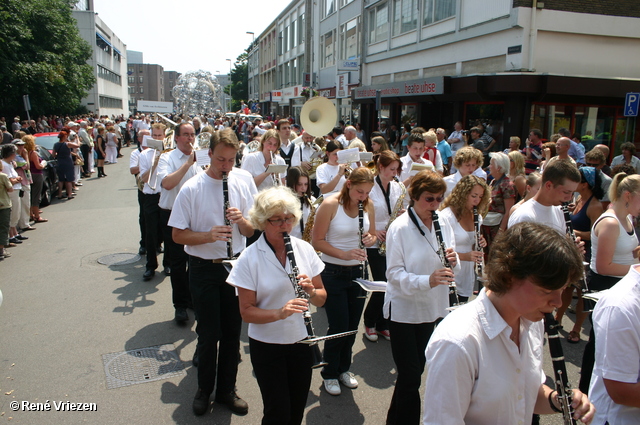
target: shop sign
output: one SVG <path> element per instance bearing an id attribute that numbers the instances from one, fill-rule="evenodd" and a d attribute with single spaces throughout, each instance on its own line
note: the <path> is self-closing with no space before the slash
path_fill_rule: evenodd
<path id="1" fill-rule="evenodd" d="M 380 90 L 381 97 L 419 96 L 444 94 L 444 81 L 443 77 L 431 77 L 423 79 L 368 86 L 359 87 L 354 89 L 355 93 L 355 99 L 360 99 L 375 98 L 377 90 Z"/>
<path id="2" fill-rule="evenodd" d="M 350 74 L 348 73 L 344 73 L 342 74 L 338 74 L 337 77 L 337 97 L 342 98 L 348 96 L 348 90 L 349 78 Z"/>
<path id="3" fill-rule="evenodd" d="M 350 70 L 354 71 L 358 70 L 360 63 L 359 59 L 353 59 L 349 60 L 343 60 L 338 62 L 338 69 L 341 70 Z"/>
<path id="4" fill-rule="evenodd" d="M 317 89 L 318 93 L 318 95 L 324 97 L 329 98 L 331 99 L 336 97 L 336 87 L 334 86 L 335 87 Z"/>
<path id="5" fill-rule="evenodd" d="M 278 91 L 280 90 L 276 91 L 272 91 L 271 94 L 271 101 L 276 102 L 280 102 L 282 99 L 282 91 Z"/>

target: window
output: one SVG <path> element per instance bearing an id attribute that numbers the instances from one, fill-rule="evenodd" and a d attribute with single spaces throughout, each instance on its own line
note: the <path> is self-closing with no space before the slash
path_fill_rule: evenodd
<path id="1" fill-rule="evenodd" d="M 321 0 L 321 19 L 322 19 L 334 13 L 336 10 L 335 6 L 336 0 Z"/>
<path id="2" fill-rule="evenodd" d="M 284 32 L 280 31 L 278 37 L 277 49 L 277 53 L 278 55 L 282 55 L 283 53 L 283 33 Z"/>
<path id="3" fill-rule="evenodd" d="M 121 76 L 118 74 L 113 72 L 107 68 L 101 65 L 97 65 L 97 71 L 98 77 L 114 83 L 120 85 L 121 85 Z"/>
<path id="4" fill-rule="evenodd" d="M 139 92 L 140 94 L 144 93 L 144 90 L 142 86 L 140 87 L 139 88 Z"/>
<path id="5" fill-rule="evenodd" d="M 289 44 L 289 26 L 287 26 L 284 28 L 283 35 L 283 47 L 282 54 L 290 49 Z"/>
<path id="6" fill-rule="evenodd" d="M 333 30 L 322 36 L 321 41 L 322 67 L 334 66 L 335 62 L 335 30 Z"/>
<path id="7" fill-rule="evenodd" d="M 341 36 L 341 49 L 340 53 L 343 60 L 354 59 L 359 57 L 359 41 L 358 18 L 354 18 L 354 19 L 341 26 L 340 32 Z"/>
<path id="8" fill-rule="evenodd" d="M 128 68 L 128 72 L 129 76 L 131 74 L 133 74 L 134 70 L 133 68 Z"/>
<path id="9" fill-rule="evenodd" d="M 128 82 L 131 83 L 135 83 L 135 77 L 129 76 L 128 78 Z"/>
<path id="10" fill-rule="evenodd" d="M 303 43 L 304 42 L 305 26 L 304 14 L 301 14 L 298 23 L 297 28 L 298 26 L 298 43 L 299 45 Z"/>
<path id="11" fill-rule="evenodd" d="M 130 86 L 129 88 L 128 86 L 128 93 L 130 94 L 134 94 L 135 92 L 135 87 Z"/>
<path id="12" fill-rule="evenodd" d="M 340 0 L 340 7 L 343 7 L 348 4 L 354 1 L 355 0 Z"/>
<path id="13" fill-rule="evenodd" d="M 399 35 L 416 29 L 417 25 L 418 5 L 417 0 L 395 0 L 394 5 L 393 28 L 393 35 Z"/>
<path id="14" fill-rule="evenodd" d="M 99 106 L 102 108 L 111 108 L 122 109 L 122 100 L 123 99 L 104 96 L 99 96 Z"/>
<path id="15" fill-rule="evenodd" d="M 139 83 L 143 83 L 143 76 L 139 76 Z"/>
<path id="16" fill-rule="evenodd" d="M 426 25 L 454 16 L 455 12 L 456 4 L 456 0 L 424 0 L 424 17 L 423 24 Z"/>
<path id="17" fill-rule="evenodd" d="M 377 7 L 370 11 L 369 19 L 371 30 L 370 29 L 369 42 L 371 43 L 375 43 L 383 41 L 388 38 L 388 28 L 389 22 L 388 9 L 388 5 L 386 2 L 385 4 Z"/>
<path id="18" fill-rule="evenodd" d="M 295 20 L 293 20 L 290 27 L 290 49 L 292 49 L 296 46 L 297 36 L 297 23 L 299 23 Z"/>

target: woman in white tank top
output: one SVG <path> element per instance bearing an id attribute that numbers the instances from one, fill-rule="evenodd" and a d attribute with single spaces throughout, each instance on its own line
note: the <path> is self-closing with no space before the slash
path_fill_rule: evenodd
<path id="1" fill-rule="evenodd" d="M 353 171 L 339 193 L 329 196 L 320 206 L 316 215 L 312 240 L 314 248 L 322 253 L 322 259 L 325 263 L 325 268 L 321 275 L 327 292 L 327 300 L 325 307 L 329 326 L 328 335 L 357 330 L 365 301 L 365 297 L 359 285 L 352 280 L 363 277 L 363 263 L 367 258 L 365 249 L 360 249 L 359 202 L 364 206 L 362 233 L 362 242 L 365 247 L 372 247 L 376 242 L 376 236 L 374 208 L 368 197 L 374 183 L 374 177 L 370 170 L 362 167 Z M 327 340 L 324 346 L 324 360 L 327 364 L 322 371 L 325 390 L 332 395 L 340 395 L 340 383 L 349 388 L 356 388 L 358 384 L 350 371 L 352 348 L 355 341 L 355 334 L 345 337 Z"/>
<path id="2" fill-rule="evenodd" d="M 632 217 L 640 215 L 640 174 L 628 175 L 624 173 L 618 173 L 612 180 L 609 190 L 610 207 L 596 221 L 591 230 L 591 247 L 592 253 L 588 283 L 589 290 L 603 291 L 610 288 L 629 272 L 631 265 L 638 263 L 638 254 L 640 250 L 632 221 Z M 582 392 L 588 392 L 595 359 L 595 335 L 592 327 L 582 360 L 581 375 L 579 387 Z"/>

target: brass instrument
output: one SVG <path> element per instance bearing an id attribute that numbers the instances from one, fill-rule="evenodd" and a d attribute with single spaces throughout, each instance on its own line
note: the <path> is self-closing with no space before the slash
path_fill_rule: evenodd
<path id="1" fill-rule="evenodd" d="M 402 192 L 398 199 L 390 216 L 389 220 L 386 225 L 384 231 L 385 229 L 385 233 L 389 228 L 391 224 L 399 215 L 403 207 L 404 200 L 407 194 L 407 190 L 403 183 L 399 181 L 398 177 L 394 175 L 394 181 L 399 184 Z M 386 256 L 386 240 L 380 243 L 379 246 L 378 251 L 381 256 Z"/>
<path id="2" fill-rule="evenodd" d="M 175 149 L 174 130 L 177 125 L 177 123 L 171 120 L 163 115 L 158 113 L 157 115 L 165 121 L 167 128 L 165 131 L 165 137 L 164 141 L 165 151 L 169 151 Z"/>
<path id="3" fill-rule="evenodd" d="M 316 179 L 316 171 L 318 167 L 324 163 L 324 159 L 326 152 L 326 147 L 321 148 L 315 143 L 311 144 L 312 149 L 316 152 L 320 152 L 322 153 L 319 157 L 314 158 L 310 161 L 311 167 L 308 172 L 310 179 Z"/>
<path id="4" fill-rule="evenodd" d="M 212 136 L 211 133 L 207 132 L 201 132 L 195 139 L 194 145 L 192 145 L 193 150 L 204 149 L 209 149 L 210 145 L 210 141 Z"/>
<path id="5" fill-rule="evenodd" d="M 272 173 L 271 176 L 273 181 L 273 185 L 276 186 L 280 186 L 282 185 L 282 181 L 279 174 L 277 173 Z M 275 155 L 272 151 L 270 152 L 271 156 L 271 164 L 276 165 Z"/>
<path id="6" fill-rule="evenodd" d="M 312 237 L 312 233 L 315 217 L 317 210 L 324 199 L 321 194 L 314 202 L 310 204 L 311 211 L 307 220 L 302 236 L 302 240 L 308 243 L 311 243 Z"/>

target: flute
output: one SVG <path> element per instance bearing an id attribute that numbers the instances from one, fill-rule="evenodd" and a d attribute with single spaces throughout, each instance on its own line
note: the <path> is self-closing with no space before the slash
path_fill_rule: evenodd
<path id="1" fill-rule="evenodd" d="M 551 313 L 544 314 L 544 324 L 549 343 L 549 348 L 553 366 L 557 395 L 558 400 L 561 406 L 560 410 L 563 415 L 563 420 L 565 425 L 577 425 L 577 421 L 573 417 L 574 411 L 571 405 L 572 399 L 572 390 L 568 380 L 564 358 L 562 347 L 558 332 L 558 324 Z M 548 400 L 551 402 L 551 398 Z"/>
<path id="2" fill-rule="evenodd" d="M 290 235 L 285 232 L 283 234 L 285 246 L 286 254 L 290 263 L 291 271 L 289 275 L 292 284 L 297 298 L 300 298 L 309 301 L 310 297 L 309 295 L 302 287 L 299 283 L 297 277 L 300 274 L 297 265 L 291 242 Z M 322 360 L 322 356 L 317 342 L 311 344 L 313 355 L 313 363 L 312 368 L 317 368 L 325 366 L 327 363 Z M 316 338 L 312 323 L 311 314 L 308 307 L 307 310 L 302 314 L 308 335 L 307 339 L 314 339 Z"/>
<path id="3" fill-rule="evenodd" d="M 438 246 L 438 255 L 440 258 L 444 267 L 451 269 L 451 265 L 446 257 L 446 246 L 444 242 L 438 217 L 436 211 L 432 211 L 432 220 L 436 238 Z M 454 280 L 449 285 L 449 301 L 450 307 L 460 306 L 460 301 L 458 296 L 457 287 Z"/>
<path id="4" fill-rule="evenodd" d="M 231 222 L 227 217 L 227 211 L 230 207 L 229 199 L 228 186 L 228 177 L 227 173 L 223 171 L 222 174 L 223 198 L 224 204 L 223 210 L 224 224 L 227 226 L 231 226 Z M 233 248 L 233 238 L 229 237 L 227 240 L 227 259 L 232 259 L 234 255 Z"/>

